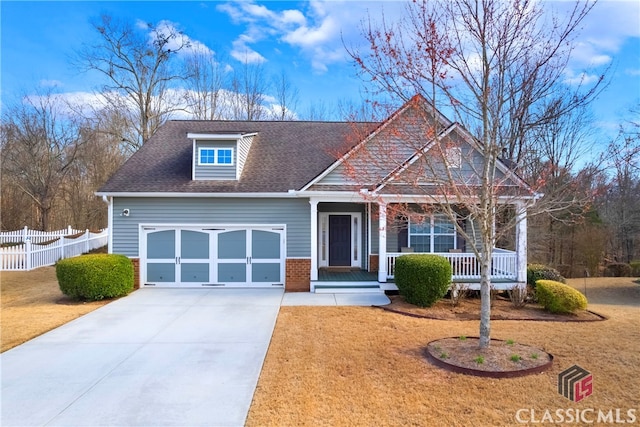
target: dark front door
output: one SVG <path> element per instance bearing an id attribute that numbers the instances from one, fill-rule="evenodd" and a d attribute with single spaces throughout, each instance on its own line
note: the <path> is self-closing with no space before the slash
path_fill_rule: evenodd
<path id="1" fill-rule="evenodd" d="M 329 266 L 351 266 L 351 215 L 329 215 Z"/>

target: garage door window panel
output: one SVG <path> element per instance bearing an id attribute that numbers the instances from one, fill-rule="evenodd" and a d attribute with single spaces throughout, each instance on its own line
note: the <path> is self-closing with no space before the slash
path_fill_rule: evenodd
<path id="1" fill-rule="evenodd" d="M 180 233 L 180 278 L 181 282 L 194 283 L 205 283 L 209 282 L 209 271 L 210 267 L 209 254 L 210 251 L 209 246 L 210 234 L 205 232 L 188 230 L 182 230 Z"/>
<path id="2" fill-rule="evenodd" d="M 148 236 L 147 251 L 147 258 L 153 261 L 147 263 L 147 278 L 148 282 L 167 283 L 175 282 L 176 239 L 174 230 L 167 230 L 150 233 Z"/>

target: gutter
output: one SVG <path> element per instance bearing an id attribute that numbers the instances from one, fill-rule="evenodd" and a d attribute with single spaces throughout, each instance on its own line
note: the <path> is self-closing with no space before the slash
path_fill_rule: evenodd
<path id="1" fill-rule="evenodd" d="M 103 197 L 129 197 L 152 198 L 209 198 L 213 197 L 220 198 L 272 198 L 295 197 L 297 196 L 291 194 L 291 190 L 288 192 L 258 193 L 254 192 L 240 193 L 200 193 L 178 192 L 96 192 L 95 195 Z"/>

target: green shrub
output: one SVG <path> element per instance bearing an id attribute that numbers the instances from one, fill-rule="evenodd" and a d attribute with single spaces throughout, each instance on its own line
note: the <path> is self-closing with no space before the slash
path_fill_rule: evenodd
<path id="1" fill-rule="evenodd" d="M 535 289 L 537 280 L 551 280 L 563 283 L 567 283 L 565 279 L 560 273 L 560 272 L 553 268 L 542 264 L 530 264 L 527 268 L 527 284 L 533 289 Z"/>
<path id="2" fill-rule="evenodd" d="M 452 270 L 449 261 L 442 256 L 430 254 L 411 254 L 398 257 L 396 261 L 394 275 L 396 284 L 400 294 L 404 297 L 407 302 L 423 307 L 430 306 L 440 299 L 444 297 L 451 283 Z"/>
<path id="3" fill-rule="evenodd" d="M 130 259 L 123 255 L 107 254 L 92 254 L 61 260 L 56 264 L 56 275 L 62 292 L 73 299 L 91 301 L 120 297 L 126 295 L 133 290 L 134 278 L 134 271 Z"/>
<path id="4" fill-rule="evenodd" d="M 586 298 L 583 294 L 571 287 L 560 282 L 549 280 L 539 280 L 536 284 L 536 294 L 538 302 L 547 310 L 553 313 L 572 313 L 578 310 L 582 310 L 586 309 L 588 303 Z"/>
<path id="5" fill-rule="evenodd" d="M 634 277 L 640 277 L 640 260 L 633 260 L 635 261 L 631 261 L 629 264 L 631 268 L 631 276 Z"/>
<path id="6" fill-rule="evenodd" d="M 604 275 L 608 277 L 630 277 L 632 274 L 632 268 L 630 264 L 622 263 L 611 263 L 606 265 Z"/>

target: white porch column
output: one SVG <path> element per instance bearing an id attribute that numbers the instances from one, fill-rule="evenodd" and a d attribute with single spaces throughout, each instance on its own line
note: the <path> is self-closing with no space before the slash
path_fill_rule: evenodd
<path id="1" fill-rule="evenodd" d="M 516 257 L 517 279 L 518 283 L 526 283 L 527 279 L 527 213 L 526 206 L 523 202 L 516 205 L 516 218 L 517 222 L 516 227 Z"/>
<path id="2" fill-rule="evenodd" d="M 379 248 L 378 252 L 379 256 L 378 282 L 385 283 L 387 280 L 387 263 L 386 257 L 387 235 L 387 204 L 384 202 L 379 202 Z"/>
<path id="3" fill-rule="evenodd" d="M 311 281 L 318 281 L 318 201 L 311 198 L 309 202 L 311 206 L 310 210 L 311 220 L 311 265 L 310 277 Z"/>

